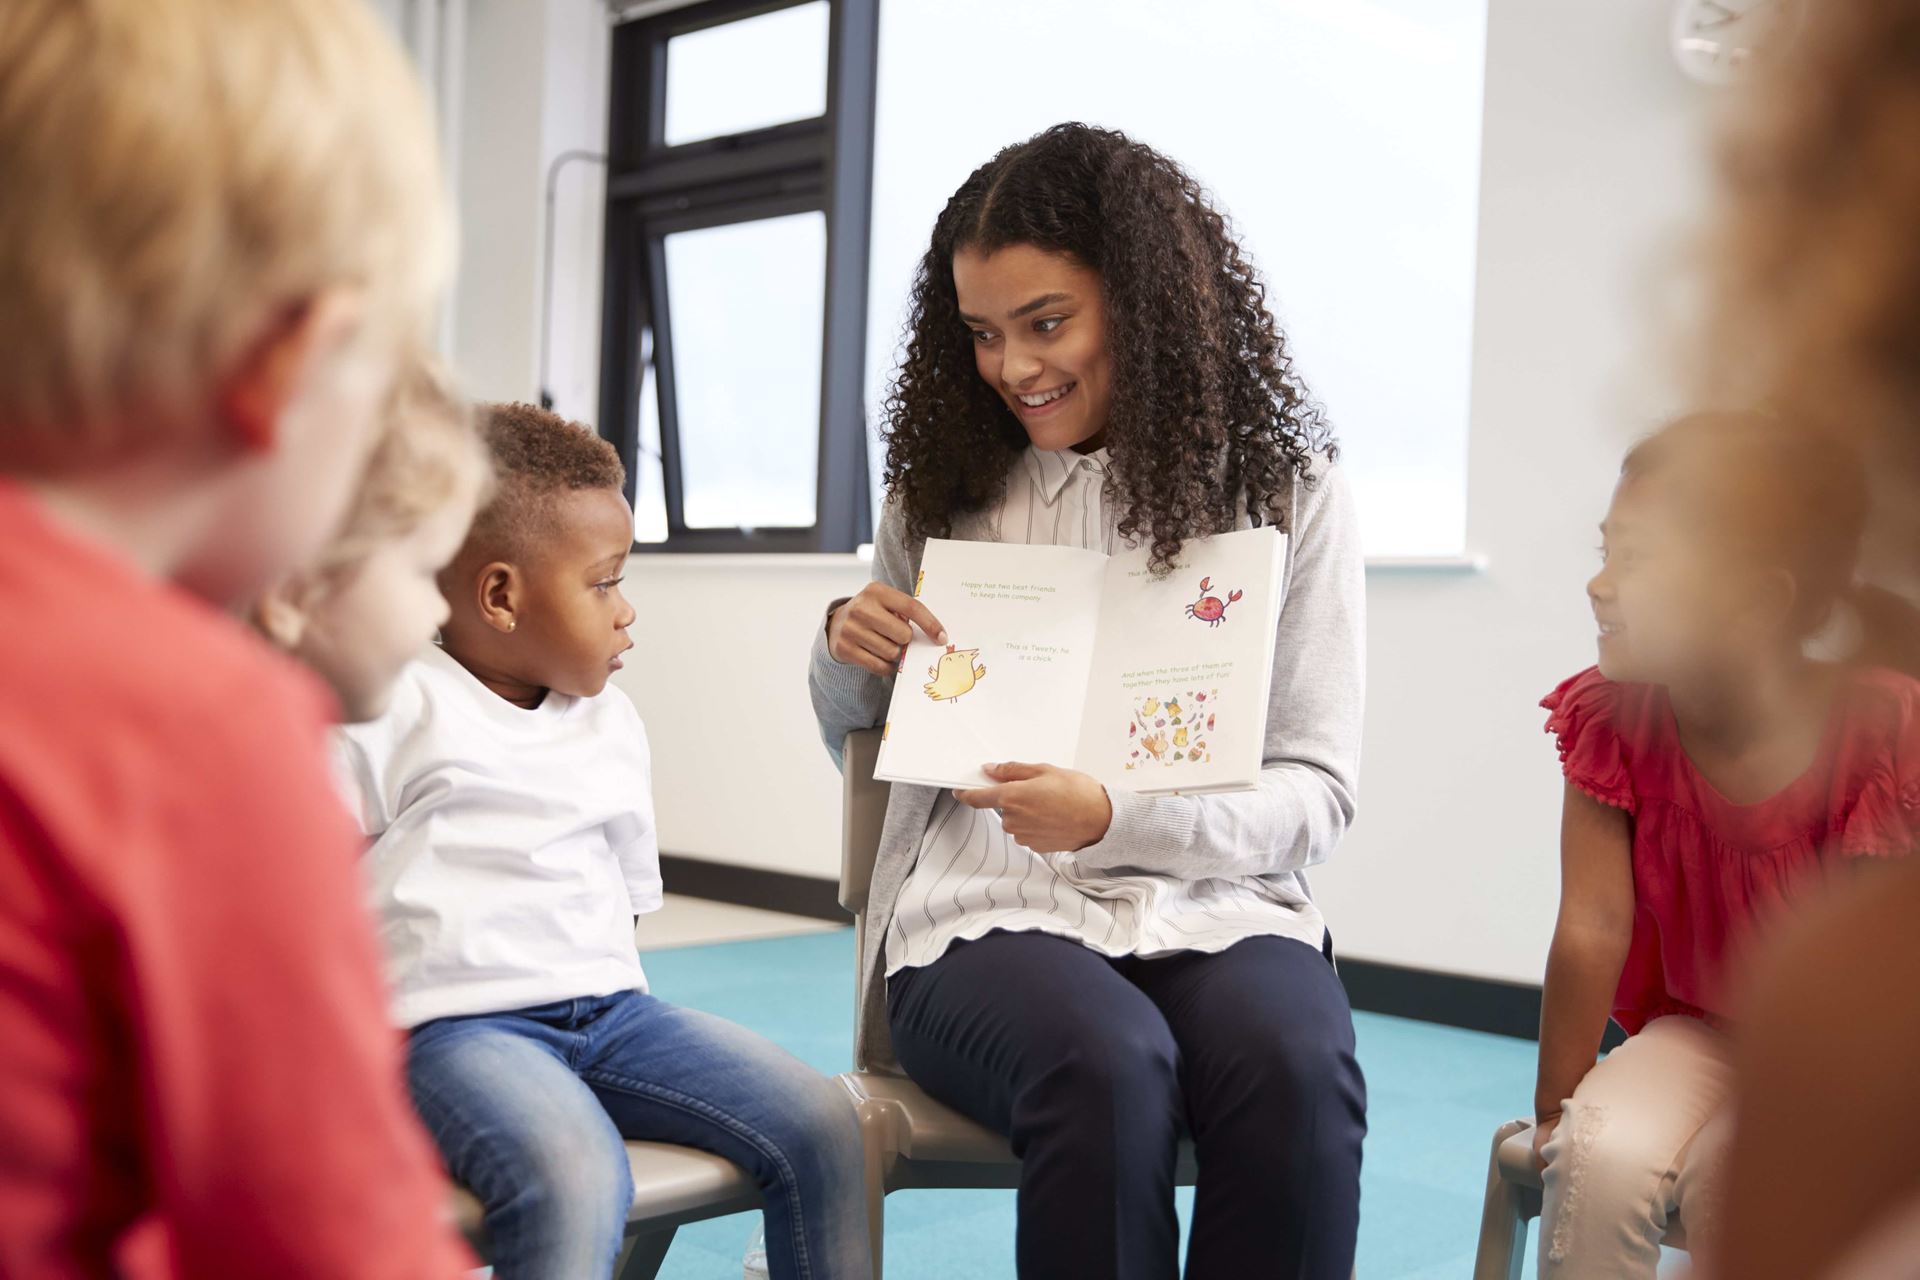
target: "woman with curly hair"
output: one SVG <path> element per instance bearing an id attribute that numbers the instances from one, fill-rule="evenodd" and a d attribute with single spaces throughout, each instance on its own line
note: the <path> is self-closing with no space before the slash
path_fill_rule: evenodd
<path id="1" fill-rule="evenodd" d="M 1362 707 L 1363 573 L 1354 508 L 1322 416 L 1297 374 L 1252 265 L 1197 183 L 1170 159 L 1116 132 L 1064 123 L 1001 152 L 967 178 L 939 216 L 913 286 L 905 356 L 887 403 L 887 502 L 876 539 L 874 583 L 832 608 L 814 646 L 809 683 L 824 738 L 837 757 L 844 734 L 882 722 L 899 657 L 915 626 L 939 640 L 941 625 L 910 593 L 928 536 L 1115 549 L 1149 546 L 1156 573 L 1173 569 L 1187 540 L 1263 524 L 1286 533 L 1284 604 L 1275 637 L 1262 778 L 1253 792 L 1195 797 L 1109 793 L 1090 776 L 1043 761 L 991 765 L 992 786 L 957 792 L 895 784 L 872 881 L 860 1005 L 860 1061 L 871 1069 L 901 1068 L 934 1097 L 1009 1138 L 1022 1163 L 1016 1252 L 1022 1276 L 1166 1277 L 1179 1270 L 1173 1179 L 1182 1132 L 1194 1141 L 1199 1168 L 1187 1276 L 1347 1277 L 1356 1239 L 1365 1100 L 1348 1006 L 1303 869 L 1330 856 L 1353 817 Z"/>

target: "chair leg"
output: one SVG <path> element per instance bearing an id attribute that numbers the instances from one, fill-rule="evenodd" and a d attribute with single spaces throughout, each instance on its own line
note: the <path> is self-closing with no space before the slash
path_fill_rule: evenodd
<path id="1" fill-rule="evenodd" d="M 858 1108 L 863 1150 L 863 1187 L 867 1216 L 872 1280 L 881 1280 L 884 1266 L 884 1231 L 887 1173 L 892 1161 L 889 1118 L 880 1107 L 865 1102 Z"/>
<path id="2" fill-rule="evenodd" d="M 643 1230 L 627 1239 L 617 1259 L 613 1273 L 615 1280 L 653 1280 L 664 1262 L 676 1233 L 676 1228 L 668 1227 L 651 1231 Z"/>
<path id="3" fill-rule="evenodd" d="M 1497 1131 L 1493 1141 L 1473 1280 L 1521 1280 L 1528 1232 L 1528 1206 L 1522 1188 L 1502 1178 L 1498 1156 L 1500 1146 L 1515 1129 L 1510 1124 Z"/>
<path id="4" fill-rule="evenodd" d="M 897 1120 L 889 1107 L 861 1096 L 857 1090 L 852 1090 L 855 1100 L 855 1113 L 861 1136 L 863 1159 L 863 1189 L 867 1216 L 872 1280 L 881 1280 L 884 1264 L 884 1239 L 885 1199 L 898 1153 Z"/>
<path id="5" fill-rule="evenodd" d="M 867 1202 L 869 1229 L 872 1280 L 881 1280 L 883 1274 L 885 1195 L 884 1188 L 876 1184 L 870 1184 L 867 1193 Z"/>

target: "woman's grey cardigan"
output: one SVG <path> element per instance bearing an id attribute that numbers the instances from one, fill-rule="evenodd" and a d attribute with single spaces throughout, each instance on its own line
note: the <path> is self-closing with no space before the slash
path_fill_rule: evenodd
<path id="1" fill-rule="evenodd" d="M 1292 892 L 1306 896 L 1304 869 L 1329 857 L 1354 817 L 1364 694 L 1364 569 L 1352 498 L 1342 472 L 1316 457 L 1314 484 L 1294 483 L 1286 512 L 1287 547 L 1261 781 L 1254 791 L 1207 796 L 1146 798 L 1113 790 L 1113 821 L 1105 838 L 1075 854 L 1081 864 L 1108 869 L 1133 869 L 1194 879 L 1227 875 L 1260 875 L 1291 881 Z M 857 1063 L 864 1069 L 898 1071 L 886 1025 L 883 944 L 896 900 L 910 872 L 938 790 L 894 783 L 870 887 L 865 943 L 858 968 Z M 810 695 L 824 740 L 838 767 L 845 735 L 884 722 L 893 681 L 835 661 L 827 651 L 824 626 L 816 630 L 809 671 Z M 902 516 L 890 503 L 881 520 L 874 547 L 873 578 L 905 592 L 915 583 L 923 543 L 907 537 Z M 989 520 L 982 519 L 960 536 L 991 536 Z"/>

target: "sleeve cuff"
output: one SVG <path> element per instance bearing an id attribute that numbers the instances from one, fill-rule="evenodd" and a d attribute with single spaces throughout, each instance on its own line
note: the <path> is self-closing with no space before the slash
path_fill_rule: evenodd
<path id="1" fill-rule="evenodd" d="M 829 603 L 824 612 L 822 624 L 816 633 L 816 639 L 819 644 L 825 646 L 832 615 L 840 608 L 849 602 L 852 597 L 839 597 Z"/>
<path id="2" fill-rule="evenodd" d="M 815 679 L 827 687 L 851 696 L 857 696 L 867 683 L 880 679 L 859 665 L 841 662 L 834 658 L 828 647 L 826 626 L 833 612 L 851 597 L 845 597 L 834 601 L 826 608 L 821 626 L 815 630 L 810 659 Z"/>
<path id="3" fill-rule="evenodd" d="M 1164 858 L 1166 851 L 1185 847 L 1191 834 L 1193 800 L 1178 796 L 1151 797 L 1109 787 L 1107 791 L 1113 814 L 1105 836 L 1073 854 L 1075 859 L 1091 867 L 1153 866 L 1155 850 Z"/>

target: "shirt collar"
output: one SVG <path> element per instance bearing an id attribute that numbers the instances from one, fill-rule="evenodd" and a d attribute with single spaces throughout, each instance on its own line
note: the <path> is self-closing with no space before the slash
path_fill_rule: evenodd
<path id="1" fill-rule="evenodd" d="M 1083 467 L 1098 475 L 1104 472 L 1108 459 L 1108 451 L 1103 447 L 1087 454 L 1077 452 L 1071 448 L 1058 451 L 1042 451 L 1029 445 L 1023 456 L 1027 468 L 1047 505 L 1053 505 L 1071 477 Z"/>

